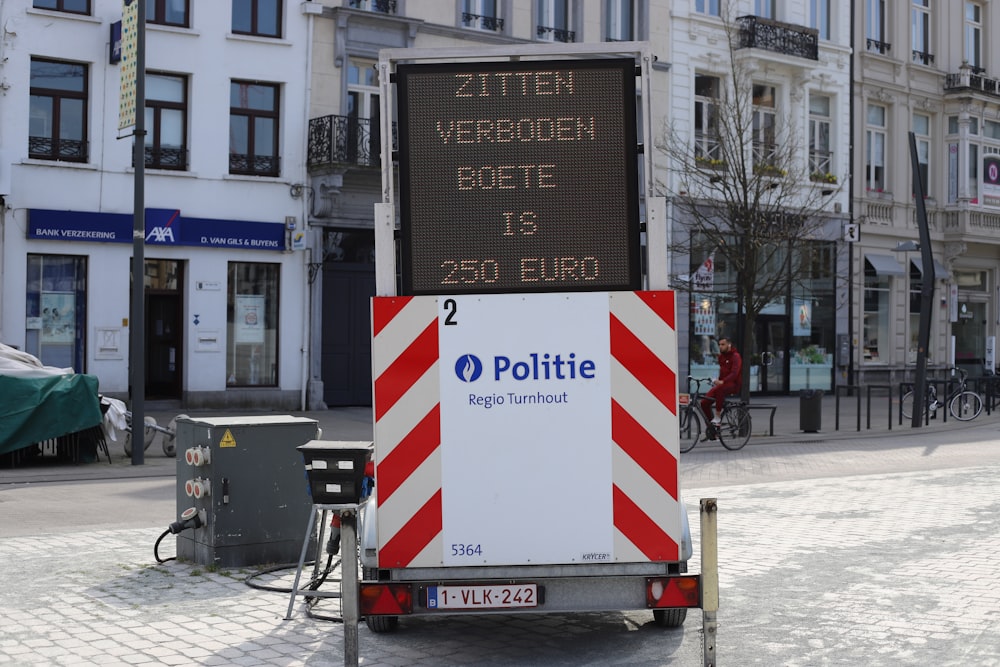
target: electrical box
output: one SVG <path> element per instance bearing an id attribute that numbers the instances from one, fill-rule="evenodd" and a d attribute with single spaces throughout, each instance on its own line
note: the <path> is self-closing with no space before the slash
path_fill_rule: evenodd
<path id="1" fill-rule="evenodd" d="M 177 534 L 177 557 L 200 564 L 231 567 L 298 562 L 312 505 L 301 456 L 296 448 L 320 436 L 316 420 L 286 415 L 207 418 L 179 418 L 176 424 L 177 460 L 177 515 L 191 507 L 204 512 L 205 525 Z"/>

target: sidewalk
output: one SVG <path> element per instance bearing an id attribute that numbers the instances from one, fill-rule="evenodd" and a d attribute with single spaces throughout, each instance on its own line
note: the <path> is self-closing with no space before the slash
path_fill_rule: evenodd
<path id="1" fill-rule="evenodd" d="M 750 405 L 775 405 L 774 436 L 770 435 L 769 411 L 761 409 L 752 410 L 753 436 L 747 446 L 795 443 L 805 445 L 836 440 L 866 439 L 905 434 L 914 430 L 907 418 L 900 424 L 898 400 L 882 392 L 872 393 L 870 407 L 867 396 L 841 396 L 838 408 L 835 396 L 827 394 L 821 400 L 822 414 L 819 432 L 802 432 L 800 415 L 801 401 L 799 395 L 752 397 Z M 133 465 L 130 457 L 125 455 L 121 434 L 117 442 L 108 440 L 112 465 L 103 457 L 100 462 L 76 465 L 65 463 L 35 463 L 12 469 L 0 469 L 0 484 L 175 476 L 177 459 L 164 455 L 162 444 L 163 434 L 158 434 L 153 442 L 144 452 L 142 465 Z M 147 408 L 146 415 L 155 418 L 158 425 L 166 427 L 174 417 L 183 414 L 193 418 L 289 415 L 317 420 L 324 440 L 373 440 L 372 412 L 370 407 L 348 407 L 317 411 L 274 412 L 165 409 L 162 405 Z M 944 409 L 937 411 L 937 418 L 920 427 L 921 432 L 931 433 L 945 430 L 979 428 L 991 423 L 1000 428 L 1000 414 L 983 412 L 976 420 L 961 422 L 944 414 Z M 723 447 L 718 442 L 700 442 L 693 452 Z"/>

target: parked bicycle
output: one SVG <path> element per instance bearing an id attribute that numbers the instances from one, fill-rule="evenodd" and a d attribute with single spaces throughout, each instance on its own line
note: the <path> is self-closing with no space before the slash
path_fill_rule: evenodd
<path id="1" fill-rule="evenodd" d="M 688 404 L 681 407 L 679 412 L 680 438 L 680 453 L 687 453 L 699 442 L 706 439 L 713 440 L 717 438 L 725 448 L 735 451 L 740 449 L 746 445 L 752 432 L 752 420 L 745 401 L 728 397 L 720 418 L 721 424 L 717 427 L 706 420 L 699 403 L 703 395 L 701 389 L 702 383 L 712 383 L 712 378 L 695 378 L 688 375 L 688 382 L 695 382 L 695 392 L 689 395 Z"/>
<path id="2" fill-rule="evenodd" d="M 925 413 L 934 414 L 939 407 L 946 404 L 952 416 L 956 419 L 966 421 L 974 419 L 982 412 L 984 405 L 984 399 L 976 392 L 967 389 L 968 372 L 960 368 L 951 368 L 952 373 L 957 372 L 960 378 L 956 381 L 949 382 L 949 392 L 943 401 L 939 401 L 936 386 L 928 382 L 925 393 Z M 914 398 L 912 389 L 901 398 L 901 414 L 906 418 L 912 418 Z"/>

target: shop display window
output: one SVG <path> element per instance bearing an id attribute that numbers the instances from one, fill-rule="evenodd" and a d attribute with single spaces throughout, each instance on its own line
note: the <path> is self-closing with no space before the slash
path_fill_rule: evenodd
<path id="1" fill-rule="evenodd" d="M 227 349 L 227 387 L 255 386 L 277 386 L 278 362 L 279 264 L 230 262 L 228 266 L 227 304 L 228 316 Z"/>

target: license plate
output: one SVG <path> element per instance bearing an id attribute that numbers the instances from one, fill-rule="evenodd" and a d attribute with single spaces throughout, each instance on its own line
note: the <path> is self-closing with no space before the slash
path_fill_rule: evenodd
<path id="1" fill-rule="evenodd" d="M 515 585 L 459 585 L 431 586 L 427 588 L 427 606 L 431 609 L 494 609 L 534 607 L 538 606 L 538 590 L 536 584 L 517 584 Z"/>

